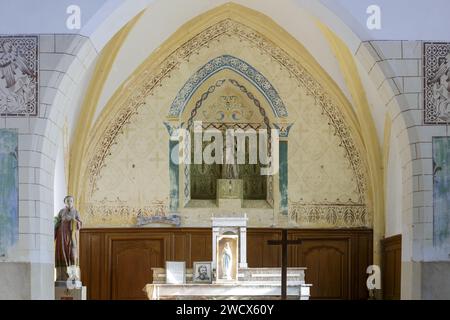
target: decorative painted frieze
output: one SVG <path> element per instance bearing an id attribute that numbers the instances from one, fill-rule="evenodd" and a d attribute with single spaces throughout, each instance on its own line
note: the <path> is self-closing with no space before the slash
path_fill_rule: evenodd
<path id="1" fill-rule="evenodd" d="M 266 78 L 266 77 L 248 63 L 238 58 L 228 55 L 223 55 L 213 59 L 192 75 L 177 95 L 172 104 L 169 111 L 169 116 L 174 117 L 179 117 L 192 95 L 203 82 L 217 72 L 224 69 L 230 69 L 236 72 L 254 84 L 268 100 L 273 111 L 276 117 L 287 117 L 288 113 L 286 108 L 277 91 Z"/>

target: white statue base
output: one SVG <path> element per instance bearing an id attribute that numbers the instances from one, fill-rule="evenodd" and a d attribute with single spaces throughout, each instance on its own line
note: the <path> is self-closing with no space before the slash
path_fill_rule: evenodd
<path id="1" fill-rule="evenodd" d="M 65 286 L 55 286 L 55 300 L 86 300 L 87 298 L 87 287 L 83 286 L 79 288 L 69 289 Z"/>

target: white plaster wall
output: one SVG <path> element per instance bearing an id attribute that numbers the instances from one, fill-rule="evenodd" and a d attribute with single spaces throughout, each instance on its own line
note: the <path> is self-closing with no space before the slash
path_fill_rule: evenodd
<path id="1" fill-rule="evenodd" d="M 401 166 L 399 156 L 399 152 L 396 139 L 391 136 L 390 139 L 390 144 L 388 160 L 385 176 L 386 180 L 385 184 L 386 188 L 385 195 L 386 195 L 385 202 L 385 237 L 393 236 L 402 233 L 402 209 L 401 205 L 402 193 L 403 192 L 402 187 Z"/>
<path id="2" fill-rule="evenodd" d="M 433 214 L 432 175 L 432 137 L 446 135 L 446 126 L 430 126 L 423 125 L 423 96 L 422 41 L 373 41 L 362 43 L 355 55 L 363 64 L 364 68 L 375 85 L 392 119 L 392 138 L 391 147 L 395 139 L 398 145 L 389 151 L 397 154 L 401 165 L 402 197 L 401 207 L 402 217 L 402 299 L 420 298 L 430 296 L 437 297 L 436 292 L 444 293 L 448 291 L 445 287 L 447 282 L 440 281 L 438 276 L 423 278 L 426 273 L 422 272 L 422 266 L 429 261 L 450 261 L 450 247 L 433 247 Z M 388 232 L 391 233 L 398 221 L 396 216 L 395 223 L 391 224 L 391 217 L 387 215 Z M 393 188 L 398 184 L 398 177 L 387 183 Z M 442 290 L 429 292 L 435 286 L 443 286 Z M 391 210 L 390 201 L 388 196 L 387 210 Z M 425 285 L 428 280 L 434 282 Z"/>
<path id="3" fill-rule="evenodd" d="M 54 216 L 56 216 L 58 212 L 58 208 L 64 207 L 63 199 L 67 194 L 67 184 L 66 177 L 64 169 L 64 158 L 63 143 L 61 138 L 59 144 L 58 150 L 56 158 L 55 165 L 54 185 L 53 190 L 54 190 L 53 209 Z"/>
<path id="4" fill-rule="evenodd" d="M 350 28 L 363 40 L 390 40 L 394 39 L 421 40 L 450 40 L 448 30 L 450 26 L 448 19 L 435 19 L 440 12 L 448 11 L 448 0 L 395 0 L 379 0 L 375 3 L 371 0 L 295 0 L 296 5 L 304 7 L 322 18 L 328 17 L 330 22 L 336 19 L 331 16 L 336 16 Z M 71 33 L 75 30 L 68 30 L 65 24 L 67 6 L 74 4 L 78 5 L 82 10 L 82 27 L 80 34 L 92 38 L 96 48 L 101 48 L 104 43 L 118 30 L 103 23 L 109 19 L 117 26 L 128 21 L 138 12 L 154 0 L 42 0 L 38 1 L 22 0 L 9 1 L 1 0 L 8 3 L 7 10 L 0 11 L 0 20 L 3 24 L 2 29 L 3 34 L 33 33 L 38 34 L 48 33 L 63 34 Z M 382 30 L 367 30 L 366 25 L 367 15 L 366 10 L 368 6 L 374 4 L 379 5 L 382 11 Z M 407 18 L 399 25 L 398 20 L 399 14 Z M 281 3 L 285 0 L 277 0 L 277 3 Z M 417 23 L 417 21 L 426 21 L 426 23 Z M 173 0 L 164 0 L 168 2 Z"/>
<path id="5" fill-rule="evenodd" d="M 64 183 L 58 174 L 55 182 L 55 172 L 60 172 L 58 150 L 61 146 L 61 133 L 65 118 L 70 114 L 72 123 L 76 122 L 76 114 L 79 110 L 78 99 L 80 92 L 85 86 L 79 84 L 97 54 L 89 40 L 85 37 L 60 35 L 39 35 L 40 62 L 39 83 L 40 96 L 39 113 L 37 117 L 20 118 L 14 117 L 3 117 L 0 122 L 0 128 L 19 128 L 19 239 L 17 244 L 9 250 L 8 254 L 0 260 L 0 268 L 6 272 L 0 272 L 0 287 L 7 288 L 0 291 L 0 298 L 33 299 L 53 299 L 54 295 L 53 277 L 54 249 L 53 219 L 54 215 L 54 187 Z M 6 271 L 13 269 L 17 280 L 11 284 L 10 277 L 13 273 Z"/>
<path id="6" fill-rule="evenodd" d="M 372 81 L 370 77 L 365 70 L 363 65 L 360 61 L 356 59 L 355 63 L 357 67 L 358 73 L 362 84 L 364 88 L 371 115 L 372 120 L 373 120 L 378 140 L 378 146 L 381 151 L 382 143 L 384 140 L 385 118 L 386 113 L 387 109 L 385 105 L 381 99 L 379 94 L 378 89 Z M 362 124 L 363 130 L 365 129 L 364 124 Z"/>
<path id="7" fill-rule="evenodd" d="M 423 279 L 422 284 L 422 294 L 421 298 L 425 300 L 450 300 L 450 262 L 424 262 L 422 268 L 422 275 Z"/>

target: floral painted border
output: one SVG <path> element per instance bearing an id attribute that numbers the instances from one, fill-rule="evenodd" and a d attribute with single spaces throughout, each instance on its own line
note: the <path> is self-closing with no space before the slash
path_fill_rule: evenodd
<path id="1" fill-rule="evenodd" d="M 169 112 L 169 117 L 179 117 L 193 94 L 202 83 L 210 77 L 221 70 L 226 69 L 230 69 L 238 73 L 255 85 L 258 89 L 267 99 L 276 117 L 287 117 L 288 115 L 287 109 L 275 88 L 271 84 L 263 75 L 248 63 L 238 58 L 228 55 L 222 55 L 211 60 L 191 76 L 178 93 L 171 106 Z"/>

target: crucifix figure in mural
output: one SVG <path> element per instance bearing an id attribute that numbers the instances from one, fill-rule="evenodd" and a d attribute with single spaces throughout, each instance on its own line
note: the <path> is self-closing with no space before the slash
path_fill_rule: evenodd
<path id="1" fill-rule="evenodd" d="M 225 140 L 223 151 L 223 155 L 222 178 L 225 179 L 238 179 L 239 174 L 239 170 L 237 162 L 237 147 L 235 143 L 235 138 L 232 130 L 226 130 L 225 137 L 224 142 Z"/>

